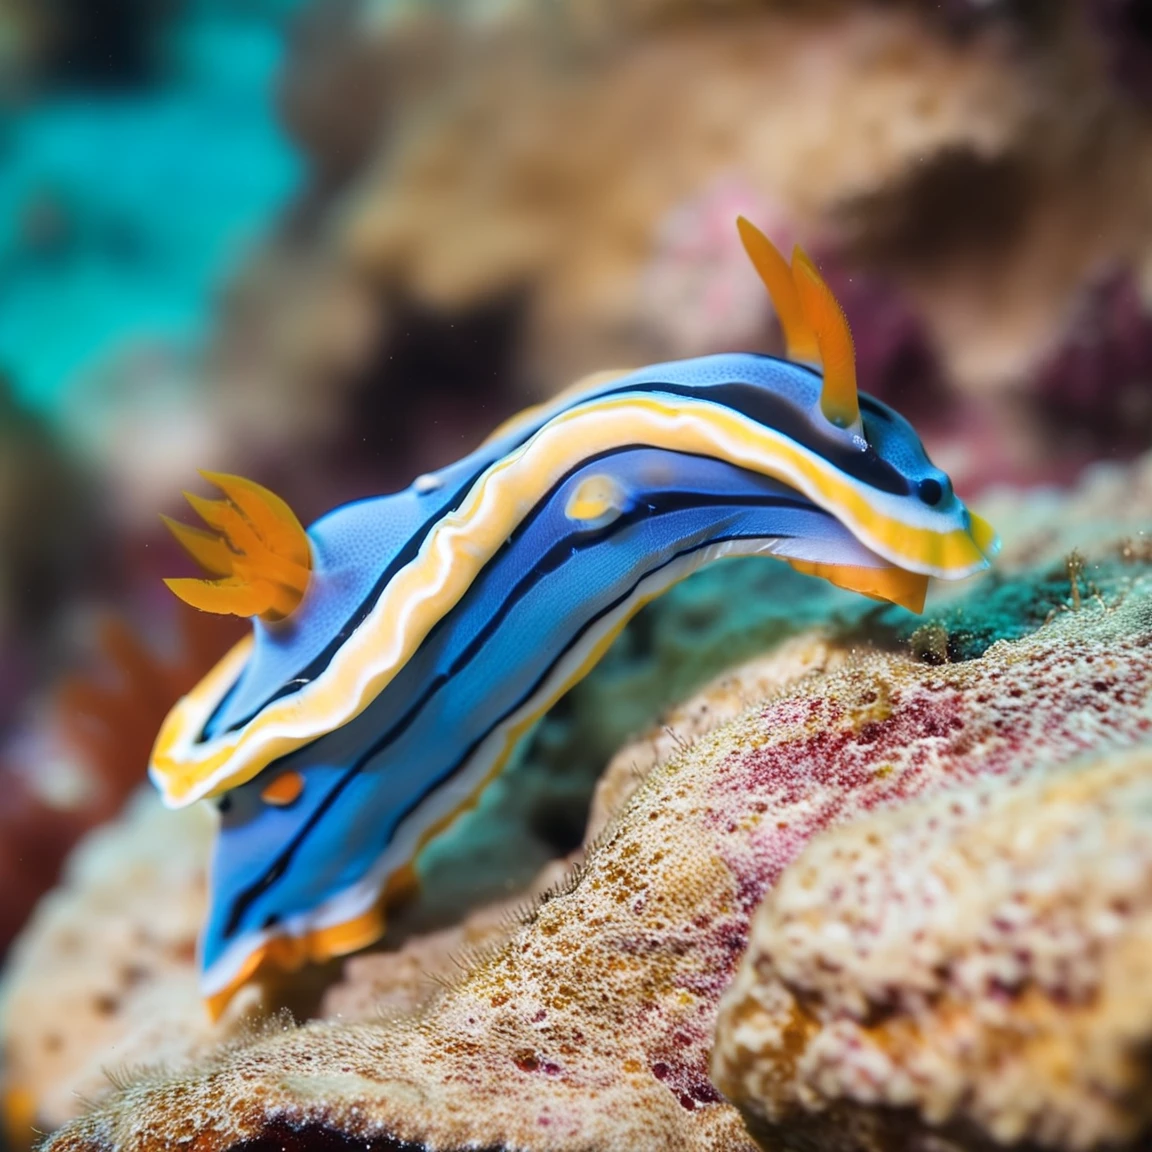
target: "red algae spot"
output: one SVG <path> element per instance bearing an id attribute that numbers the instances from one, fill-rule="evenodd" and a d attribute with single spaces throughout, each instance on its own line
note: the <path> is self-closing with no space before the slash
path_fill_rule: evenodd
<path id="1" fill-rule="evenodd" d="M 701 1105 L 720 1103 L 722 1098 L 709 1079 L 705 1068 L 691 1064 L 681 1065 L 670 1061 L 660 1060 L 651 1063 L 650 1067 L 654 1077 L 669 1089 L 684 1109 L 692 1111 Z M 702 1037 L 698 1036 L 689 1042 L 698 1049 Z"/>

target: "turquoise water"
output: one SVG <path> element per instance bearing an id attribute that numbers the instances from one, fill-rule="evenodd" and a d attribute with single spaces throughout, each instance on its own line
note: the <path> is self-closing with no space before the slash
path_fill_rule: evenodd
<path id="1" fill-rule="evenodd" d="M 263 235 L 301 182 L 301 163 L 276 121 L 272 91 L 284 50 L 283 18 L 290 4 L 200 6 L 170 38 L 165 82 L 145 91 L 126 93 L 74 93 L 42 100 L 5 125 L 0 141 L 0 366 L 23 402 L 49 414 L 58 411 L 76 381 L 134 342 L 195 349 L 209 328 L 214 293 Z"/>

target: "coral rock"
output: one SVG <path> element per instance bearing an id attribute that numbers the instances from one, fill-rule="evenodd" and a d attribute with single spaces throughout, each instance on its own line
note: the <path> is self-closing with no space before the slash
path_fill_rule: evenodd
<path id="1" fill-rule="evenodd" d="M 407 1141 L 431 1149 L 471 1147 L 744 1149 L 750 1147 L 736 1111 L 721 1100 L 709 1077 L 709 1056 L 720 997 L 735 972 L 755 908 L 817 833 L 920 798 L 947 796 L 961 813 L 976 803 L 981 780 L 1036 781 L 1091 749 L 1137 745 L 1152 729 L 1152 658 L 1147 632 L 1152 583 L 1143 568 L 1115 561 L 1093 573 L 1103 597 L 1082 597 L 1078 610 L 1043 612 L 1028 634 L 984 647 L 962 663 L 928 664 L 896 653 L 863 653 L 842 668 L 799 680 L 655 766 L 564 886 L 538 902 L 495 948 L 466 964 L 463 976 L 419 1010 L 379 1022 L 316 1022 L 224 1051 L 200 1068 L 150 1075 L 55 1137 L 52 1150 L 151 1149 L 176 1136 L 195 1139 L 198 1152 L 299 1132 L 313 1138 Z M 967 615 L 1004 611 L 994 595 L 963 601 Z M 1049 586 L 1028 581 L 1023 590 L 1045 602 Z"/>
<path id="2" fill-rule="evenodd" d="M 98 1109 L 64 1127 L 51 1149 L 148 1151 L 185 1136 L 204 1152 L 255 1140 L 254 1148 L 418 1144 L 426 1149 L 505 1148 L 752 1149 L 739 1112 L 719 1097 L 708 1066 L 721 996 L 736 973 L 757 907 L 776 884 L 793 884 L 799 855 L 820 834 L 851 835 L 854 824 L 920 801 L 945 805 L 940 844 L 923 842 L 915 814 L 876 867 L 876 890 L 930 873 L 936 855 L 977 827 L 972 816 L 1030 788 L 1056 788 L 1071 763 L 1152 744 L 1152 577 L 1144 528 L 1152 502 L 1152 461 L 1095 471 L 1074 495 L 1001 495 L 989 508 L 1008 540 L 1001 567 L 972 593 L 938 599 L 925 624 L 898 610 L 871 607 L 762 561 L 719 565 L 655 604 L 665 616 L 644 618 L 538 734 L 523 763 L 539 774 L 578 764 L 652 707 L 651 685 L 684 696 L 727 659 L 761 653 L 667 714 L 668 726 L 623 748 L 600 780 L 582 865 L 518 917 L 488 908 L 437 934 L 387 938 L 384 951 L 316 972 L 307 1025 L 250 1036 L 237 1011 L 212 1033 L 197 1005 L 191 940 L 202 911 L 205 835 L 156 808 L 109 832 L 71 868 L 70 879 L 20 945 L 20 964 L 9 980 L 4 1028 L 8 1120 L 51 1127 L 77 1112 L 74 1089 L 100 1099 Z M 524 830 L 522 800 L 511 823 L 494 823 L 504 807 L 479 805 L 456 858 L 446 851 L 425 874 L 431 888 L 472 885 L 500 839 L 529 856 L 541 849 Z M 158 918 L 158 908 L 179 921 L 178 945 L 131 987 L 116 985 L 136 929 Z M 971 867 L 984 869 L 990 894 L 1031 873 L 992 838 Z M 121 1005 L 96 1031 L 59 989 L 80 988 L 80 1007 L 110 986 Z M 988 1021 L 1009 1002 L 1013 976 L 1044 960 L 1036 949 L 997 987 L 972 1002 Z M 877 1094 L 856 1128 L 844 1127 L 841 1148 L 859 1149 L 890 1113 Z M 100 1083 L 97 1068 L 122 1061 L 145 1070 L 118 1093 Z M 998 1121 L 990 1111 L 958 1134 L 959 1147 L 981 1148 Z M 1064 957 L 1092 954 L 1095 937 L 1073 917 Z M 884 980 L 861 968 L 857 984 L 822 974 L 845 1000 Z M 51 1028 L 66 1046 L 54 1065 L 39 1050 Z M 792 1109 L 788 1130 L 802 1147 L 809 1115 Z M 1118 852 L 1136 835 L 1119 822 L 1107 835 Z M 1093 963 L 1110 963 L 1107 947 L 1076 969 L 1079 992 Z M 530 790 L 512 768 L 504 801 Z M 1074 1000 L 1066 1017 L 1048 1016 L 1053 1034 L 1073 1026 Z M 957 937 L 957 955 L 998 957 L 985 952 Z M 1104 852 L 1098 881 L 1118 893 Z M 1051 1137 L 1071 1147 L 1082 1128 L 1065 1128 Z M 1092 840 L 1060 848 L 1081 860 Z M 1096 801 L 1083 792 L 1087 837 Z M 827 1114 L 817 1114 L 818 1145 L 829 1132 Z M 743 1105 L 747 1102 L 724 1072 L 720 1081 Z"/>
<path id="3" fill-rule="evenodd" d="M 150 1052 L 155 1059 L 182 1062 L 220 1037 L 209 1025 L 190 975 L 206 899 L 203 868 L 213 825 L 207 811 L 165 812 L 150 794 L 137 803 L 126 821 L 97 832 L 71 860 L 64 883 L 39 906 L 30 932 L 14 947 L 0 1015 L 6 1041 L 18 1034 L 20 1045 L 4 1044 L 4 1106 L 14 1139 L 20 1117 L 65 1116 L 75 1113 L 78 1093 L 90 1098 L 106 1090 L 110 1074 L 135 1054 Z M 121 1004 L 127 999 L 136 1006 L 127 1031 Z"/>
<path id="4" fill-rule="evenodd" d="M 811 1146 L 906 1149 L 936 1127 L 966 1146 L 1021 1143 L 1070 1148 L 1126 1145 L 1152 1124 L 1152 1070 L 1147 1059 L 1152 1013 L 1148 960 L 1152 937 L 1152 747 L 1093 757 L 1014 787 L 1004 780 L 862 820 L 816 839 L 784 874 L 755 918 L 748 953 L 722 1004 L 713 1068 L 717 1085 L 740 1107 L 767 1148 Z M 1121 691 L 1105 658 L 1091 674 L 1100 694 Z"/>
<path id="5" fill-rule="evenodd" d="M 751 558 L 704 572 L 651 605 L 604 661 L 541 726 L 516 764 L 487 789 L 478 804 L 428 847 L 417 864 L 422 888 L 417 899 L 390 910 L 384 949 L 301 974 L 269 991 L 267 1003 L 283 1003 L 304 1017 L 376 1020 L 381 1009 L 417 1008 L 435 996 L 444 980 L 459 977 L 456 953 L 492 946 L 509 935 L 509 916 L 525 899 L 558 883 L 582 839 L 588 801 L 604 763 L 618 751 L 600 782 L 586 836 L 594 839 L 654 765 L 680 746 L 788 682 L 844 661 L 844 651 L 818 634 L 792 635 L 824 621 L 835 604 L 856 610 L 862 602 L 782 567 Z M 201 830 L 190 845 L 171 815 L 152 804 L 98 834 L 101 844 L 123 844 L 117 873 L 115 849 L 81 850 L 56 901 L 66 903 L 70 926 L 67 951 L 51 917 L 34 917 L 19 947 L 33 961 L 15 963 L 4 980 L 12 1010 L 0 1022 L 0 1036 L 7 1068 L 5 1091 L 23 1101 L 12 1122 L 27 1132 L 26 1113 L 41 1130 L 53 1130 L 112 1089 L 99 1067 L 152 1064 L 157 1055 L 150 1019 L 174 969 L 121 989 L 97 1030 L 78 1026 L 53 988 L 90 955 L 150 930 L 151 901 L 166 898 L 150 885 L 136 898 L 118 902 L 108 896 L 118 884 L 137 890 L 140 854 L 166 847 L 188 867 L 158 869 L 168 901 L 185 910 L 188 934 L 180 991 L 164 1020 L 174 1033 L 195 1039 L 183 1052 L 186 1059 L 235 1033 L 243 1013 L 231 1013 L 214 1035 L 205 1031 L 192 960 L 193 925 L 204 916 L 207 844 Z M 84 757 L 128 786 L 136 780 L 147 753 L 137 743 L 169 679 L 191 673 L 147 661 L 147 687 L 138 682 L 143 653 L 118 634 L 120 689 L 103 692 L 95 682 L 69 694 L 86 712 Z M 671 699 L 683 698 L 734 660 L 766 649 L 771 653 L 729 673 L 683 706 L 669 711 L 661 728 L 627 745 L 628 735 L 649 725 Z M 25 833 L 18 828 L 0 842 L 0 878 L 6 856 L 22 861 L 27 884 L 31 842 L 44 854 L 42 818 Z M 50 1061 L 43 1058 L 45 1035 L 67 1036 Z M 99 884 L 86 882 L 92 867 L 99 868 Z M 197 650 L 188 637 L 183 647 L 190 658 Z M 60 857 L 53 854 L 43 884 Z"/>

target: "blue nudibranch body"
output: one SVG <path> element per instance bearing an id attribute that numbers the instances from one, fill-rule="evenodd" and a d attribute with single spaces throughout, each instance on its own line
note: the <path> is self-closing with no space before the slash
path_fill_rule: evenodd
<path id="1" fill-rule="evenodd" d="M 204 993 L 214 1012 L 264 963 L 287 967 L 359 948 L 382 934 L 387 894 L 407 877 L 418 849 L 471 800 L 537 718 L 592 666 L 637 609 L 695 570 L 720 557 L 763 553 L 862 593 L 921 610 L 929 577 L 960 578 L 984 569 L 999 545 L 992 530 L 964 507 L 907 422 L 885 405 L 856 393 L 851 338 L 835 301 L 802 251 L 788 265 L 761 234 L 741 220 L 741 235 L 776 304 L 792 356 L 824 367 L 752 354 L 718 355 L 595 377 L 508 422 L 468 456 L 400 492 L 336 508 L 304 531 L 284 504 L 250 481 L 211 475 L 227 499 L 193 502 L 216 535 L 175 524 L 176 535 L 216 579 L 170 581 L 178 595 L 204 609 L 254 616 L 254 630 L 171 712 L 157 740 L 150 772 L 168 805 L 217 797 L 221 825 L 212 870 L 212 906 L 201 944 Z"/>

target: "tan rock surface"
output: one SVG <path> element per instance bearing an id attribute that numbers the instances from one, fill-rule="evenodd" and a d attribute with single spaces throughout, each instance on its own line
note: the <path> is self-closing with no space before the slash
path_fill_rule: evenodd
<path id="1" fill-rule="evenodd" d="M 43 900 L 11 955 L 0 998 L 0 1033 L 3 1037 L 3 1098 L 12 1128 L 20 1117 L 54 1125 L 108 1092 L 112 1077 L 143 1060 L 182 1064 L 230 1032 L 211 1028 L 190 975 L 205 905 L 204 870 L 212 832 L 212 818 L 205 808 L 169 813 L 150 792 L 140 796 L 123 818 L 90 835 L 70 860 L 61 886 Z M 252 1009 L 255 994 L 245 993 L 245 1007 Z"/>

